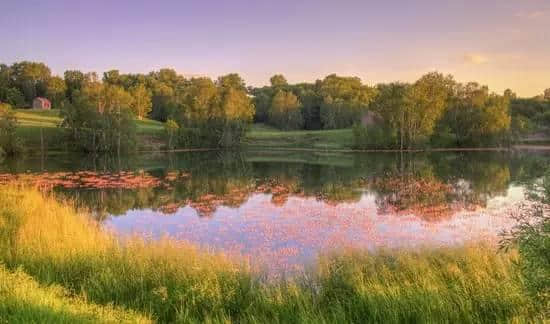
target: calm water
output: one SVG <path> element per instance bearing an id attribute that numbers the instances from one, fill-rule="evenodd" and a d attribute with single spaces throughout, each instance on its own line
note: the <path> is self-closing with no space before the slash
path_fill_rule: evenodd
<path id="1" fill-rule="evenodd" d="M 70 198 L 93 211 L 94 216 L 106 226 L 121 234 L 136 233 L 153 238 L 168 236 L 197 243 L 206 247 L 249 257 L 252 262 L 277 271 L 300 269 L 318 255 L 339 247 L 382 248 L 412 248 L 420 246 L 456 245 L 479 240 L 496 240 L 499 232 L 511 226 L 510 213 L 517 209 L 532 184 L 539 179 L 544 168 L 550 161 L 550 155 L 539 153 L 502 153 L 330 154 L 286 152 L 249 152 L 245 153 L 211 152 L 164 155 L 141 155 L 120 159 L 104 157 L 97 159 L 85 156 L 61 155 L 12 161 L 0 166 L 4 178 L 15 175 L 28 180 L 37 179 L 42 186 L 51 188 L 61 196 Z"/>

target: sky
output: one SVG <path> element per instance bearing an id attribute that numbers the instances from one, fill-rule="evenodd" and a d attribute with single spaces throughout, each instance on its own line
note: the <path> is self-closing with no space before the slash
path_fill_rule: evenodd
<path id="1" fill-rule="evenodd" d="M 509 87 L 520 96 L 535 96 L 550 88 L 550 0 L 380 0 L 376 1 L 278 0 L 203 0 L 199 1 L 85 0 L 1 0 L 0 5 L 0 62 L 7 64 L 24 60 L 45 62 L 57 76 L 69 69 L 102 72 L 115 68 L 124 73 L 145 73 L 165 67 L 170 67 L 187 76 L 202 75 L 213 77 L 237 71 L 249 85 L 260 86 L 268 83 L 272 74 L 281 73 L 291 82 L 312 82 L 332 73 L 359 77 L 367 84 L 396 81 L 412 82 L 431 70 L 453 74 L 459 82 L 477 81 L 500 93 Z"/>

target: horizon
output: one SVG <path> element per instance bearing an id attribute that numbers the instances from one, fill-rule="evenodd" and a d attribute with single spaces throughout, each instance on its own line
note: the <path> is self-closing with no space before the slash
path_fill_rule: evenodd
<path id="1" fill-rule="evenodd" d="M 167 1 L 160 5 L 138 1 L 111 3 L 104 1 L 89 2 L 59 0 L 46 3 L 36 1 L 0 4 L 0 11 L 8 13 L 0 23 L 0 29 L 5 31 L 7 48 L 0 53 L 0 62 L 7 64 L 26 60 L 46 63 L 57 76 L 68 70 L 102 73 L 114 69 L 124 73 L 145 73 L 162 68 L 171 68 L 185 76 L 199 75 L 214 78 L 229 73 L 239 73 L 249 86 L 267 85 L 272 74 L 283 74 L 290 83 L 313 82 L 330 74 L 359 77 L 364 83 L 372 85 L 395 81 L 412 82 L 431 71 L 452 74 L 458 82 L 475 81 L 500 94 L 508 87 L 522 97 L 534 97 L 550 87 L 550 43 L 546 31 L 550 29 L 550 3 L 540 0 L 518 2 L 513 0 L 491 0 L 480 4 L 470 0 L 460 3 L 440 3 L 434 0 L 413 4 L 348 2 L 344 5 L 305 1 L 298 3 L 288 1 L 270 2 L 235 1 L 229 4 L 206 1 L 199 3 Z"/>

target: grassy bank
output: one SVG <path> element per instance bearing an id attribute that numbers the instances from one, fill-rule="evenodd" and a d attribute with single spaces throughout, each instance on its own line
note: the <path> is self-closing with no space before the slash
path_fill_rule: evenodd
<path id="1" fill-rule="evenodd" d="M 18 306 L 33 303 L 14 291 L 35 291 L 60 300 L 58 304 L 45 303 L 39 305 L 40 310 L 52 316 L 66 316 L 56 305 L 79 304 L 84 314 L 95 307 L 106 307 L 108 316 L 141 316 L 160 322 L 192 323 L 196 322 L 291 323 L 347 323 L 452 322 L 473 323 L 527 321 L 536 316 L 531 301 L 524 293 L 519 274 L 513 264 L 517 257 L 514 253 L 500 254 L 490 247 L 483 245 L 459 248 L 371 254 L 363 251 L 347 251 L 323 257 L 308 275 L 284 281 L 266 282 L 244 265 L 221 255 L 215 255 L 198 250 L 190 244 L 165 240 L 158 242 L 146 242 L 138 238 L 128 238 L 122 242 L 90 220 L 87 214 L 78 212 L 34 190 L 2 186 L 0 190 L 0 260 L 8 270 L 1 269 L 0 276 L 7 278 L 23 278 L 19 280 L 8 280 L 12 286 L 0 290 L 0 299 L 13 301 L 0 308 L 0 318 L 24 322 L 28 315 L 26 309 Z M 55 293 L 62 288 L 66 293 Z"/>
<path id="2" fill-rule="evenodd" d="M 20 270 L 8 271 L 4 266 L 0 265 L 0 323 L 113 323 L 151 323 L 152 321 L 144 316 L 110 306 L 101 306 L 90 303 L 81 298 L 73 297 L 63 288 L 57 285 L 43 287 L 31 277 Z"/>
<path id="3" fill-rule="evenodd" d="M 51 151 L 58 151 L 66 149 L 66 144 L 63 138 L 63 129 L 59 127 L 63 119 L 59 115 L 59 110 L 16 109 L 16 117 L 18 122 L 17 135 L 22 138 L 28 151 L 33 152 L 39 151 L 41 147 L 41 131 L 44 141 L 45 149 Z M 163 127 L 162 123 L 148 119 L 136 120 L 138 149 L 143 150 L 158 150 L 160 146 L 164 144 L 162 137 L 163 131 Z"/>

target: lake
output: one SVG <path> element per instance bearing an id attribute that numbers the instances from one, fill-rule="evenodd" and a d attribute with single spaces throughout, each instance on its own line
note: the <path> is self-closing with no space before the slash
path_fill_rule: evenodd
<path id="1" fill-rule="evenodd" d="M 511 214 L 521 208 L 525 194 L 542 175 L 542 170 L 550 161 L 550 154 L 542 152 L 381 153 L 355 154 L 286 151 L 238 152 L 217 151 L 164 154 L 142 154 L 121 158 L 61 154 L 5 161 L 0 167 L 0 182 L 18 180 L 34 184 L 91 211 L 95 218 L 118 235 L 138 234 L 154 240 L 166 236 L 199 244 L 205 248 L 246 257 L 251 264 L 276 273 L 299 271 L 315 260 L 319 254 L 342 248 L 386 249 L 411 249 L 427 246 L 448 246 L 480 241 L 497 242 L 499 233 L 513 225 Z"/>

